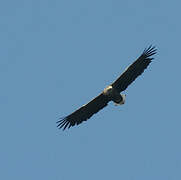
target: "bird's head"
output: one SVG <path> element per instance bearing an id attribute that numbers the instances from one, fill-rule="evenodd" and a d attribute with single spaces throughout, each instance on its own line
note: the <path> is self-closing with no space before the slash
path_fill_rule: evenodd
<path id="1" fill-rule="evenodd" d="M 106 95 L 110 95 L 112 93 L 113 89 L 114 88 L 110 85 L 111 86 L 107 86 L 103 91 L 104 94 Z"/>

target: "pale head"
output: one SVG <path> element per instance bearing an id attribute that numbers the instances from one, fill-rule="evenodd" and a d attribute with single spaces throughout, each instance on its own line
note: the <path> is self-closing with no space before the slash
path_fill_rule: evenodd
<path id="1" fill-rule="evenodd" d="M 111 86 L 107 86 L 103 91 L 104 94 L 106 95 L 110 95 L 112 93 L 113 87 Z"/>

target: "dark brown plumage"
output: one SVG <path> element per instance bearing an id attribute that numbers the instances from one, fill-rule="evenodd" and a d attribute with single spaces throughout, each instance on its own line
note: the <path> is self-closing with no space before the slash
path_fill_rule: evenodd
<path id="1" fill-rule="evenodd" d="M 149 46 L 148 48 L 144 50 L 142 54 L 134 63 L 129 66 L 115 82 L 113 82 L 112 86 L 118 90 L 120 92 L 124 91 L 138 76 L 142 74 L 147 67 L 151 62 L 152 59 L 154 59 L 149 57 L 157 53 L 155 47 Z"/>
<path id="2" fill-rule="evenodd" d="M 88 103 L 84 105 L 80 108 L 71 114 L 57 122 L 58 124 L 59 122 L 58 127 L 60 128 L 67 129 L 65 128 L 70 128 L 72 126 L 77 125 L 88 119 L 94 114 L 96 113 L 107 105 L 109 101 L 109 98 L 108 98 L 101 93 L 100 95 L 99 95 Z"/>
<path id="3" fill-rule="evenodd" d="M 88 119 L 94 114 L 105 107 L 108 103 L 109 101 L 113 101 L 117 104 L 124 104 L 125 100 L 125 95 L 120 94 L 120 92 L 124 91 L 139 75 L 141 75 L 148 66 L 152 60 L 153 58 L 149 57 L 157 53 L 155 47 L 149 46 L 148 48 L 144 50 L 140 57 L 123 72 L 119 78 L 109 86 L 108 87 L 104 89 L 104 91 L 95 98 L 88 103 L 84 105 L 83 106 L 64 118 L 62 118 L 56 123 L 58 123 L 57 127 L 65 129 L 75 125 L 77 125 Z"/>

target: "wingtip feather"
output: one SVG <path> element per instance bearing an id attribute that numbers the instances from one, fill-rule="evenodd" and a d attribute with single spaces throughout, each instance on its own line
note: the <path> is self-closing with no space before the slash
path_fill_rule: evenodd
<path id="1" fill-rule="evenodd" d="M 64 118 L 59 118 L 60 120 L 55 123 L 59 124 L 56 126 L 60 129 L 66 130 L 64 129 L 66 129 L 68 125 L 71 126 L 69 125 L 70 123 L 71 122 L 67 121 L 67 117 L 62 117 Z"/>
<path id="2" fill-rule="evenodd" d="M 157 53 L 157 51 L 156 46 L 154 46 L 150 45 L 149 47 L 144 49 L 143 54 L 143 55 L 147 57 L 147 58 Z M 153 59 L 153 58 L 152 57 L 152 59 Z"/>

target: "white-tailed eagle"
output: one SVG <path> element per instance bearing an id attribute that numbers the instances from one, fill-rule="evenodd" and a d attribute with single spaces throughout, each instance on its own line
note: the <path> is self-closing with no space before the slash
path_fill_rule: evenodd
<path id="1" fill-rule="evenodd" d="M 102 109 L 106 106 L 107 106 L 109 101 L 112 101 L 120 105 L 125 103 L 125 96 L 124 94 L 120 94 L 120 92 L 124 91 L 139 75 L 141 75 L 148 66 L 152 60 L 153 59 L 152 55 L 156 54 L 156 48 L 151 46 L 148 47 L 148 48 L 144 50 L 140 57 L 123 72 L 117 80 L 107 87 L 95 98 L 88 103 L 84 105 L 80 108 L 75 111 L 71 114 L 65 117 L 60 119 L 57 123 L 58 123 L 57 127 L 65 129 L 75 125 L 77 125 L 89 119 L 92 115 L 96 113 Z"/>

